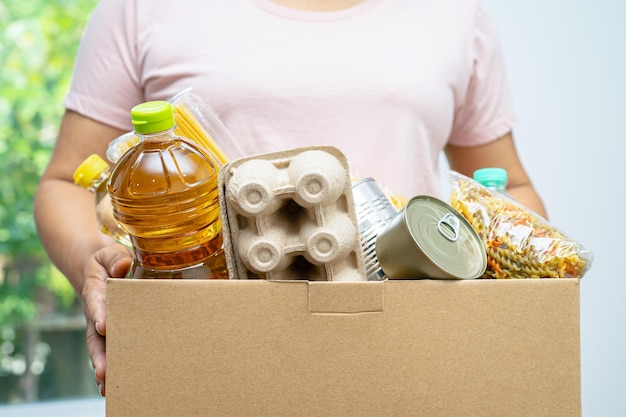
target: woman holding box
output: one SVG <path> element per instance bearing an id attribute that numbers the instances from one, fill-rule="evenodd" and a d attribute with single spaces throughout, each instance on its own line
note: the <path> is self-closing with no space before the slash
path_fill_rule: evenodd
<path id="1" fill-rule="evenodd" d="M 189 86 L 209 103 L 248 155 L 312 145 L 336 145 L 347 157 L 354 177 L 372 177 L 396 193 L 409 197 L 421 194 L 440 196 L 439 157 L 443 151 L 452 169 L 467 175 L 484 166 L 501 166 L 509 172 L 508 192 L 524 205 L 545 216 L 544 208 L 518 157 L 512 135 L 514 116 L 501 52 L 496 33 L 480 0 L 233 0 L 229 1 L 101 0 L 85 32 L 76 63 L 56 148 L 38 190 L 35 203 L 36 224 L 42 241 L 52 259 L 81 296 L 88 324 L 87 343 L 101 394 L 105 393 L 105 278 L 124 276 L 131 262 L 131 252 L 97 231 L 92 194 L 73 184 L 72 173 L 87 155 L 95 152 L 103 156 L 110 140 L 132 129 L 128 110 L 140 102 L 168 99 Z"/>

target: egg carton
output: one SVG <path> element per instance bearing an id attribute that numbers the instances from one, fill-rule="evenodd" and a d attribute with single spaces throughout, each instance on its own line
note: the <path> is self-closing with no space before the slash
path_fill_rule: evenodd
<path id="1" fill-rule="evenodd" d="M 336 147 L 316 146 L 262 154 L 238 159 L 227 163 L 220 171 L 218 177 L 220 208 L 224 239 L 224 248 L 230 279 L 306 280 L 311 281 L 367 281 L 354 203 L 349 168 L 345 157 Z"/>

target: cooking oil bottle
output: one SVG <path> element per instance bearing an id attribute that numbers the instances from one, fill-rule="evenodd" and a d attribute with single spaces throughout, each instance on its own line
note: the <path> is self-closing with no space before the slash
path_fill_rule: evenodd
<path id="1" fill-rule="evenodd" d="M 99 229 L 104 233 L 111 236 L 119 242 L 129 247 L 133 246 L 128 235 L 114 217 L 110 196 L 107 190 L 106 182 L 109 177 L 111 170 L 109 164 L 97 154 L 92 154 L 85 159 L 74 172 L 73 177 L 76 184 L 94 193 L 95 197 L 95 207 L 97 220 Z"/>
<path id="2" fill-rule="evenodd" d="M 219 164 L 209 152 L 190 140 L 173 134 L 176 127 L 172 106 L 168 101 L 149 101 L 136 106 L 130 111 L 135 134 L 139 137 L 139 142 L 122 156 L 113 169 L 108 182 L 108 190 L 111 197 L 116 219 L 128 233 L 136 255 L 127 277 L 133 278 L 176 278 L 191 279 L 228 278 L 223 246 L 217 183 Z"/>

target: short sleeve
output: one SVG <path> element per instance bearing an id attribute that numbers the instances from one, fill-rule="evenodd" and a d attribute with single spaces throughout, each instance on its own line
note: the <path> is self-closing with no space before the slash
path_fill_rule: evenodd
<path id="1" fill-rule="evenodd" d="M 76 58 L 70 88 L 64 100 L 65 107 L 92 119 L 120 129 L 131 130 L 129 110 L 143 100 L 143 93 L 141 85 L 136 43 L 137 21 L 135 0 L 101 0 L 94 10 L 83 35 Z"/>
<path id="2" fill-rule="evenodd" d="M 449 140 L 450 144 L 461 146 L 474 146 L 484 144 L 499 138 L 511 131 L 515 122 L 515 118 L 512 100 L 507 78 L 504 60 L 499 38 L 495 27 L 485 10 L 483 4 L 478 4 L 471 57 L 472 61 L 472 72 L 464 100 L 457 108 L 452 131 Z"/>

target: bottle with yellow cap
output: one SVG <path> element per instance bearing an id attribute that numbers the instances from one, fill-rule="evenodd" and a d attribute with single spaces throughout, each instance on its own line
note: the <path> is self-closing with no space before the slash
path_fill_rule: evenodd
<path id="1" fill-rule="evenodd" d="M 164 101 L 151 101 L 136 106 L 130 111 L 135 133 L 139 138 L 139 142 L 122 156 L 113 169 L 108 182 L 108 190 L 112 200 L 114 215 L 129 235 L 133 245 L 135 257 L 128 276 L 134 278 L 176 278 L 191 279 L 228 278 L 224 256 L 218 196 L 217 177 L 220 164 L 206 150 L 189 139 L 178 136 L 174 133 L 176 126 L 171 103 Z"/>
<path id="2" fill-rule="evenodd" d="M 73 175 L 74 183 L 94 193 L 95 197 L 95 209 L 99 228 L 102 232 L 111 236 L 121 243 L 129 247 L 133 246 L 128 235 L 114 217 L 110 196 L 107 191 L 106 182 L 109 177 L 111 170 L 109 164 L 97 154 L 92 154 L 83 161 L 75 171 Z"/>

